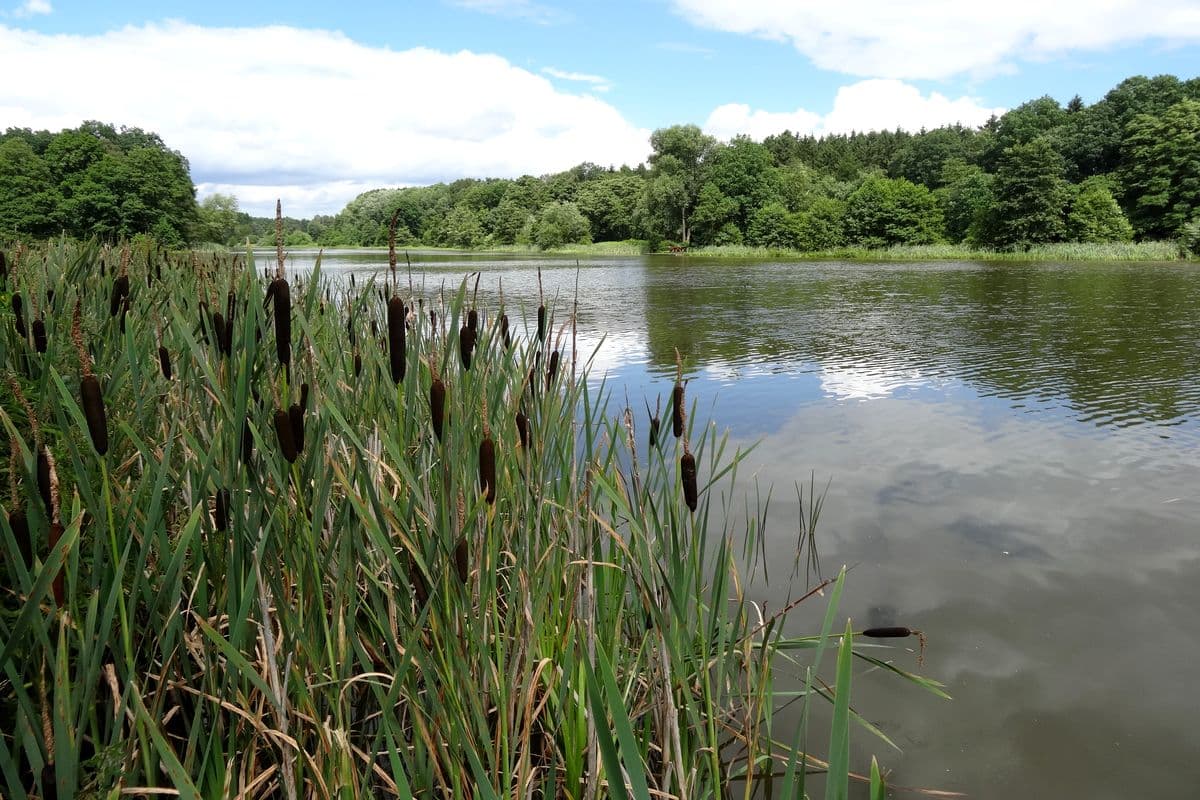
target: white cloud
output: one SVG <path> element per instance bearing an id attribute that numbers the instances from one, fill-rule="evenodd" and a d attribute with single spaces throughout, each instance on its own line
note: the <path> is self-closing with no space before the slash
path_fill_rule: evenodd
<path id="1" fill-rule="evenodd" d="M 791 43 L 821 68 L 860 76 L 904 78 L 943 78 L 967 72 L 987 72 L 1005 68 L 1012 59 L 1043 58 L 1073 51 L 1097 50 L 1155 39 L 1173 43 L 1200 43 L 1200 5 L 1194 0 L 1013 0 L 1000 4 L 954 0 L 850 0 L 841 3 L 804 0 L 672 0 L 677 13 L 703 27 Z"/>
<path id="2" fill-rule="evenodd" d="M 53 8 L 50 0 L 27 0 L 11 13 L 15 16 L 21 18 L 28 18 L 37 15 L 47 15 L 53 12 Z"/>
<path id="3" fill-rule="evenodd" d="M 744 104 L 726 104 L 714 109 L 703 126 L 706 131 L 723 139 L 743 133 L 757 139 L 787 130 L 797 133 L 821 135 L 857 131 L 904 129 L 911 131 L 956 123 L 977 127 L 993 114 L 1002 114 L 1004 109 L 986 107 L 970 96 L 950 99 L 934 91 L 925 97 L 916 87 L 897 80 L 877 79 L 862 81 L 840 88 L 836 94 L 832 110 L 824 116 L 804 109 L 787 112 L 756 111 Z"/>
<path id="4" fill-rule="evenodd" d="M 294 216 L 336 211 L 361 188 L 424 183 L 466 176 L 513 176 L 561 170 L 586 160 L 602 164 L 640 163 L 649 152 L 648 132 L 629 123 L 614 107 L 594 97 L 558 91 L 548 79 L 514 66 L 501 57 L 464 51 L 451 54 L 423 48 L 400 51 L 364 46 L 339 33 L 281 27 L 216 29 L 172 22 L 119 29 L 96 36 L 47 35 L 0 26 L 0 75 L 23 75 L 22 81 L 0 81 L 0 120 L 7 126 L 59 129 L 94 119 L 153 130 L 189 158 L 194 179 L 203 187 L 218 186 L 237 195 L 255 213 L 273 212 L 275 191 L 284 198 L 285 212 Z"/>
<path id="5" fill-rule="evenodd" d="M 553 67 L 543 67 L 542 72 L 552 77 L 562 80 L 587 83 L 591 85 L 594 90 L 604 92 L 611 89 L 611 85 L 610 81 L 602 76 L 591 74 L 561 70 Z"/>
<path id="6" fill-rule="evenodd" d="M 567 21 L 571 17 L 567 13 L 555 8 L 528 0 L 450 0 L 453 5 L 469 10 L 501 16 L 523 19 L 542 25 L 552 25 Z"/>

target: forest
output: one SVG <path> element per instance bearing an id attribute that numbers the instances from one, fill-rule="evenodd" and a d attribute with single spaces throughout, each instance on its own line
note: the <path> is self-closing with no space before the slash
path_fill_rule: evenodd
<path id="1" fill-rule="evenodd" d="M 948 243 L 1006 251 L 1055 242 L 1110 242 L 1180 240 L 1186 249 L 1200 241 L 1200 82 L 1166 76 L 1128 78 L 1090 106 L 1076 96 L 1064 105 L 1048 95 L 1025 103 L 975 129 L 956 125 L 912 133 L 899 130 L 816 137 L 784 131 L 758 142 L 744 136 L 721 142 L 692 124 L 655 130 L 646 162 L 631 168 L 583 163 L 559 173 L 515 178 L 470 178 L 420 187 L 375 189 L 357 196 L 336 215 L 284 220 L 287 246 L 383 246 L 391 217 L 398 216 L 397 240 L 407 246 L 474 248 L 521 246 L 553 249 L 580 243 L 638 240 L 650 251 L 672 244 L 689 246 L 738 245 L 806 251 Z M 144 233 L 172 245 L 210 243 L 232 246 L 273 242 L 275 221 L 241 212 L 236 198 L 217 193 L 196 204 L 185 158 L 152 134 L 91 122 L 57 134 L 9 128 L 0 138 L 0 237 L 42 237 L 59 234 L 109 240 Z"/>

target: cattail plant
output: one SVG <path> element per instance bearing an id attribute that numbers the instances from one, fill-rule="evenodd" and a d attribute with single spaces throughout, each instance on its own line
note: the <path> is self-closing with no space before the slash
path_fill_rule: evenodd
<path id="1" fill-rule="evenodd" d="M 548 391 L 551 388 L 558 371 L 560 360 L 560 354 L 559 350 L 554 350 L 549 359 L 548 368 L 546 376 L 546 385 Z"/>
<path id="2" fill-rule="evenodd" d="M 403 381 L 406 369 L 406 344 L 405 321 L 406 311 L 401 298 L 394 294 L 387 303 L 388 348 L 390 372 L 394 384 L 398 384 Z"/>
<path id="3" fill-rule="evenodd" d="M 252 432 L 250 427 L 249 420 L 243 420 L 241 439 L 241 447 L 240 454 L 243 465 L 249 469 L 252 466 L 254 443 Z"/>
<path id="4" fill-rule="evenodd" d="M 36 475 L 39 494 L 48 519 L 53 515 L 53 502 L 51 486 L 51 467 L 52 457 L 47 447 L 44 444 L 38 447 L 36 457 Z"/>
<path id="5" fill-rule="evenodd" d="M 15 437 L 10 437 L 10 461 L 9 468 L 10 490 L 10 509 L 8 513 L 8 523 L 17 544 L 23 562 L 28 568 L 32 563 L 32 545 L 27 517 L 20 499 L 17 486 L 18 464 L 18 444 Z"/>
<path id="6" fill-rule="evenodd" d="M 682 380 L 682 360 L 677 349 L 677 372 L 672 394 L 672 417 L 673 433 L 676 438 L 683 437 L 685 430 L 685 395 L 684 384 Z"/>
<path id="7" fill-rule="evenodd" d="M 85 348 L 82 331 L 81 312 L 81 301 L 77 299 L 72 322 L 72 336 L 79 356 L 82 374 L 80 387 L 82 408 L 93 445 L 99 455 L 104 456 L 108 449 L 108 438 L 106 412 L 101 388 L 98 380 L 91 370 L 90 359 Z"/>
<path id="8" fill-rule="evenodd" d="M 697 480 L 697 468 L 695 459 L 685 439 L 684 444 L 684 452 L 680 460 L 680 474 L 684 493 L 685 503 L 692 512 L 696 511 L 698 501 Z"/>
<path id="9" fill-rule="evenodd" d="M 276 246 L 277 264 L 275 277 L 268 286 L 266 299 L 273 302 L 273 319 L 275 332 L 277 357 L 280 365 L 285 370 L 289 369 L 291 357 L 291 309 L 290 286 L 284 275 L 283 237 L 282 228 L 281 201 L 277 200 L 276 215 Z"/>
<path id="10" fill-rule="evenodd" d="M 298 454 L 303 452 L 305 437 L 305 429 L 304 410 L 299 403 L 293 403 L 288 410 L 288 414 L 294 446 Z"/>
<path id="11" fill-rule="evenodd" d="M 32 323 L 32 336 L 36 352 L 43 354 L 46 352 L 48 344 L 46 326 L 43 318 L 37 316 Z"/>
<path id="12" fill-rule="evenodd" d="M 472 357 L 476 342 L 476 334 L 475 330 L 467 325 L 463 325 L 460 330 L 459 335 L 459 341 L 460 359 L 464 370 L 469 370 L 471 365 Z"/>
<path id="13" fill-rule="evenodd" d="M 169 382 L 172 378 L 172 366 L 169 353 L 165 346 L 160 345 L 158 348 L 158 355 L 161 373 L 164 378 Z"/>
<path id="14" fill-rule="evenodd" d="M 123 303 L 128 296 L 130 288 L 128 275 L 122 273 L 114 280 L 110 300 L 110 317 L 116 317 L 120 310 Z"/>
<path id="15" fill-rule="evenodd" d="M 20 338 L 26 339 L 28 335 L 23 313 L 23 301 L 20 292 L 13 292 L 11 296 L 11 305 L 14 315 L 14 326 L 16 331 Z"/>
<path id="16" fill-rule="evenodd" d="M 294 440 L 292 423 L 288 412 L 278 407 L 274 414 L 273 421 L 280 452 L 288 463 L 294 463 L 298 456 L 297 447 Z"/>
<path id="17" fill-rule="evenodd" d="M 529 418 L 522 410 L 518 410 L 515 416 L 515 422 L 518 434 L 518 439 L 522 448 L 528 449 L 531 442 L 531 426 Z"/>
<path id="18" fill-rule="evenodd" d="M 539 306 L 537 312 L 537 336 L 538 340 L 544 342 L 547 334 L 546 315 L 546 309 L 544 303 Z"/>
<path id="19" fill-rule="evenodd" d="M 649 446 L 652 450 L 657 447 L 661 424 L 660 417 L 661 397 L 656 398 L 656 407 L 654 412 L 650 412 L 648 401 L 646 402 L 647 412 L 650 419 L 649 424 Z"/>
<path id="20" fill-rule="evenodd" d="M 214 519 L 215 529 L 220 532 L 227 532 L 229 525 L 229 491 L 225 488 L 221 488 L 216 492 L 214 504 Z"/>
<path id="21" fill-rule="evenodd" d="M 469 549 L 466 535 L 463 535 L 459 537 L 454 550 L 454 558 L 456 574 L 461 584 L 465 585 L 469 577 Z"/>
<path id="22" fill-rule="evenodd" d="M 432 378 L 430 390 L 430 405 L 431 421 L 434 433 L 439 442 L 442 442 L 445 410 L 446 392 L 446 386 L 435 370 Z"/>
<path id="23" fill-rule="evenodd" d="M 486 419 L 486 405 L 483 410 L 484 423 L 483 438 L 479 447 L 479 470 L 480 488 L 488 503 L 494 505 L 496 497 L 496 481 L 495 446 Z"/>

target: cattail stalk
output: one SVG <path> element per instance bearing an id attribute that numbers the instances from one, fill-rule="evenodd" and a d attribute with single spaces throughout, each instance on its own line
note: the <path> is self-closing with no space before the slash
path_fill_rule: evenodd
<path id="1" fill-rule="evenodd" d="M 437 440 L 441 443 L 443 436 L 443 431 L 446 395 L 446 386 L 440 377 L 434 373 L 430 389 L 430 402 L 431 422 Z"/>
<path id="2" fill-rule="evenodd" d="M 406 311 L 401 298 L 397 295 L 393 295 L 387 302 L 388 349 L 391 376 L 394 383 L 398 384 L 403 381 L 406 370 L 406 345 L 405 322 Z"/>
<path id="3" fill-rule="evenodd" d="M 273 421 L 281 454 L 288 463 L 295 463 L 298 454 L 293 435 L 293 431 L 289 413 L 280 408 L 275 411 Z"/>
<path id="4" fill-rule="evenodd" d="M 77 299 L 72 322 L 72 336 L 79 355 L 82 373 L 80 388 L 81 394 L 81 403 L 89 433 L 94 447 L 99 455 L 104 456 L 108 449 L 108 438 L 106 414 L 102 391 L 98 380 L 91 370 L 90 360 L 83 342 L 81 315 L 81 302 Z"/>

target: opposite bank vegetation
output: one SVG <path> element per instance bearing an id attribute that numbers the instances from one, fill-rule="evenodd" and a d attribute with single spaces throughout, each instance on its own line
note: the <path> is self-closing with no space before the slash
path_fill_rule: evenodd
<path id="1" fill-rule="evenodd" d="M 885 785 L 875 762 L 850 758 L 850 730 L 876 731 L 849 707 L 854 663 L 941 693 L 939 684 L 910 672 L 912 654 L 867 648 L 858 636 L 907 637 L 908 628 L 860 631 L 836 623 L 844 576 L 794 587 L 792 604 L 767 615 L 747 592 L 748 568 L 764 537 L 757 510 L 730 512 L 732 488 L 741 458 L 711 424 L 698 424 L 681 380 L 653 415 L 609 406 L 605 386 L 586 380 L 589 354 L 574 352 L 571 314 L 477 303 L 478 275 L 448 294 L 418 292 L 394 271 L 385 283 L 333 284 L 320 274 L 284 278 L 282 246 L 268 268 L 240 256 L 60 242 L 0 253 L 5 300 L 0 326 L 0 425 L 9 444 L 0 535 L 3 569 L 0 621 L 0 780 L 5 797 L 473 797 L 649 798 L 808 795 L 845 798 L 854 779 L 882 798 Z M 799 637 L 786 617 L 822 594 L 827 605 L 821 630 Z M 810 547 L 819 499 L 808 494 L 797 548 Z"/>

